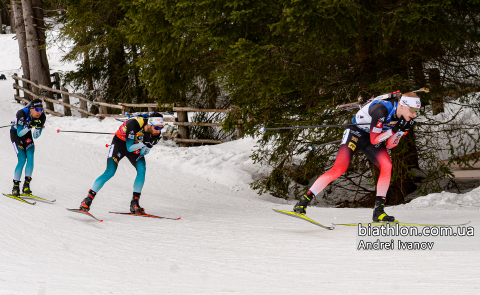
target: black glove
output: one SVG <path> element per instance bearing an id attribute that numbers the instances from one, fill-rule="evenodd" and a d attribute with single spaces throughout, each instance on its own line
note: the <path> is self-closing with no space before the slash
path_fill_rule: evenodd
<path id="1" fill-rule="evenodd" d="M 397 133 L 399 131 L 404 131 L 401 129 L 405 127 L 404 126 L 408 123 L 404 117 L 402 116 L 397 122 L 392 129 L 392 130 L 393 133 Z"/>
<path id="2" fill-rule="evenodd" d="M 40 119 L 33 119 L 30 124 L 31 129 L 32 128 L 36 128 L 38 129 L 43 128 L 42 123 Z"/>
<path id="3" fill-rule="evenodd" d="M 415 124 L 414 120 L 412 118 L 410 121 L 406 122 L 406 123 L 401 129 L 401 131 L 406 132 L 410 129 L 413 128 L 413 127 Z"/>
<path id="4" fill-rule="evenodd" d="M 149 134 L 145 134 L 143 140 L 144 145 L 149 148 L 151 148 L 159 142 L 160 136 L 153 136 Z"/>

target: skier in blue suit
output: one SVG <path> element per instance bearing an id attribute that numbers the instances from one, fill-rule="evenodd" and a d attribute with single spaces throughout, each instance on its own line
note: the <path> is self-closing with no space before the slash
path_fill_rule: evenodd
<path id="1" fill-rule="evenodd" d="M 21 194 L 31 194 L 30 183 L 32 179 L 32 174 L 34 166 L 34 151 L 35 153 L 34 139 L 37 139 L 41 135 L 46 119 L 43 109 L 42 101 L 38 99 L 33 99 L 26 107 L 19 110 L 13 120 L 10 132 L 10 137 L 15 151 L 17 155 L 18 162 L 16 166 L 14 174 L 12 194 L 17 197 Z M 21 193 L 20 190 L 20 181 L 24 165 L 25 167 L 25 180 Z"/>

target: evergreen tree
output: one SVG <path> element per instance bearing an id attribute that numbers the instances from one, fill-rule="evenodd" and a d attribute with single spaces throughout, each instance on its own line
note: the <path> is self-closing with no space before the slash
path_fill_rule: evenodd
<path id="1" fill-rule="evenodd" d="M 225 119 L 225 128 L 234 128 L 242 120 L 246 134 L 259 138 L 259 148 L 253 155 L 254 160 L 270 166 L 273 171 L 252 185 L 262 193 L 267 191 L 283 198 L 297 191 L 298 183 L 304 184 L 327 170 L 332 164 L 338 146 L 327 145 L 315 152 L 306 147 L 316 143 L 324 143 L 341 138 L 342 129 L 289 130 L 261 132 L 261 127 L 349 123 L 352 114 L 336 110 L 335 105 L 356 100 L 358 96 L 366 97 L 396 90 L 404 92 L 430 85 L 435 87 L 430 95 L 421 96 L 424 102 L 432 101 L 434 105 L 425 107 L 424 116 L 441 111 L 442 98 L 453 99 L 477 90 L 479 74 L 477 69 L 479 33 L 478 26 L 480 7 L 478 1 L 447 1 L 443 0 L 407 1 L 334 1 L 330 0 L 318 1 L 307 0 L 293 1 L 248 1 L 135 0 L 121 2 L 127 16 L 121 31 L 140 49 L 136 64 L 146 89 L 161 102 L 207 103 L 209 99 L 218 102 L 221 98 L 218 92 L 209 90 L 212 95 L 201 95 L 210 89 L 199 85 L 219 87 L 229 94 L 229 102 L 238 108 Z M 394 168 L 391 188 L 387 199 L 395 204 L 404 202 L 404 196 L 416 188 L 412 171 L 415 167 L 423 169 L 427 178 L 422 184 L 425 191 L 439 189 L 437 180 L 450 174 L 444 166 L 439 167 L 439 158 L 446 156 L 441 152 L 431 153 L 439 148 L 432 129 L 437 121 L 429 120 L 408 135 L 392 153 Z M 359 181 L 374 178 L 377 171 L 361 156 L 356 158 L 344 179 L 357 183 L 359 188 L 352 190 L 364 196 L 362 205 L 370 205 L 375 191 Z M 478 151 L 478 137 L 472 136 L 465 143 L 464 154 Z M 452 144 L 458 137 L 444 128 L 434 127 Z M 470 98 L 468 105 L 474 104 L 477 98 Z"/>
<path id="2" fill-rule="evenodd" d="M 61 28 L 61 39 L 73 41 L 73 46 L 64 58 L 66 60 L 79 62 L 77 70 L 67 73 L 66 82 L 71 82 L 79 89 L 83 89 L 92 100 L 98 98 L 106 102 L 114 103 L 123 102 L 143 103 L 152 100 L 140 84 L 138 77 L 138 70 L 134 65 L 139 53 L 138 47 L 130 45 L 121 29 L 121 23 L 125 17 L 125 13 L 118 1 L 106 0 L 76 0 L 68 1 L 67 12 L 58 20 L 65 25 Z"/>

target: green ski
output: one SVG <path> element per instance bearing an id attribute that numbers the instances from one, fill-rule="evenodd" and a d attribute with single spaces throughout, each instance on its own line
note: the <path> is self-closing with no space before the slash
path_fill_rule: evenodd
<path id="1" fill-rule="evenodd" d="M 46 199 L 30 194 L 21 194 L 19 195 L 23 198 L 31 198 L 46 202 L 50 202 L 51 203 L 57 201 L 55 200 L 50 200 Z"/>
<path id="2" fill-rule="evenodd" d="M 277 209 L 271 209 L 274 211 L 278 213 L 283 214 L 289 216 L 295 217 L 306 221 L 318 226 L 327 229 L 332 230 L 336 227 L 332 226 L 328 226 L 321 224 L 306 216 L 305 215 L 290 211 L 281 210 Z"/>
<path id="3" fill-rule="evenodd" d="M 34 203 L 24 200 L 23 198 L 14 196 L 10 194 L 7 194 L 3 193 L 4 196 L 20 201 L 26 203 L 33 205 L 37 204 L 35 203 L 37 202 L 32 202 Z"/>

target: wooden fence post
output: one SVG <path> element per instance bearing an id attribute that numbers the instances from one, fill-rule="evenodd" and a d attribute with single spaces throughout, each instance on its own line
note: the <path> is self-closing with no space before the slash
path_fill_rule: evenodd
<path id="1" fill-rule="evenodd" d="M 72 116 L 71 110 L 72 109 L 64 105 L 64 115 L 67 116 Z M 65 103 L 70 104 L 70 102 L 69 95 L 63 94 L 62 95 L 62 101 Z M 62 86 L 61 85 L 60 90 L 67 92 L 68 92 L 68 90 Z"/>
<path id="2" fill-rule="evenodd" d="M 107 107 L 105 106 L 98 105 L 100 106 L 98 106 L 99 110 L 99 114 L 108 114 Z M 102 96 L 98 96 L 97 99 L 98 102 L 104 102 L 103 98 Z"/>
<path id="3" fill-rule="evenodd" d="M 178 126 L 179 135 L 181 139 L 189 139 L 189 130 L 188 126 Z M 188 122 L 188 112 L 186 111 L 177 111 L 177 116 L 178 122 Z M 189 147 L 190 145 L 190 143 L 181 142 L 179 143 L 180 147 Z M 181 106 L 181 104 L 177 103 L 176 102 L 175 106 Z"/>
<path id="4" fill-rule="evenodd" d="M 83 110 L 88 111 L 88 109 L 87 102 L 85 100 L 79 99 L 79 107 Z M 81 114 L 81 118 L 87 118 L 88 116 L 88 115 L 82 112 Z"/>

